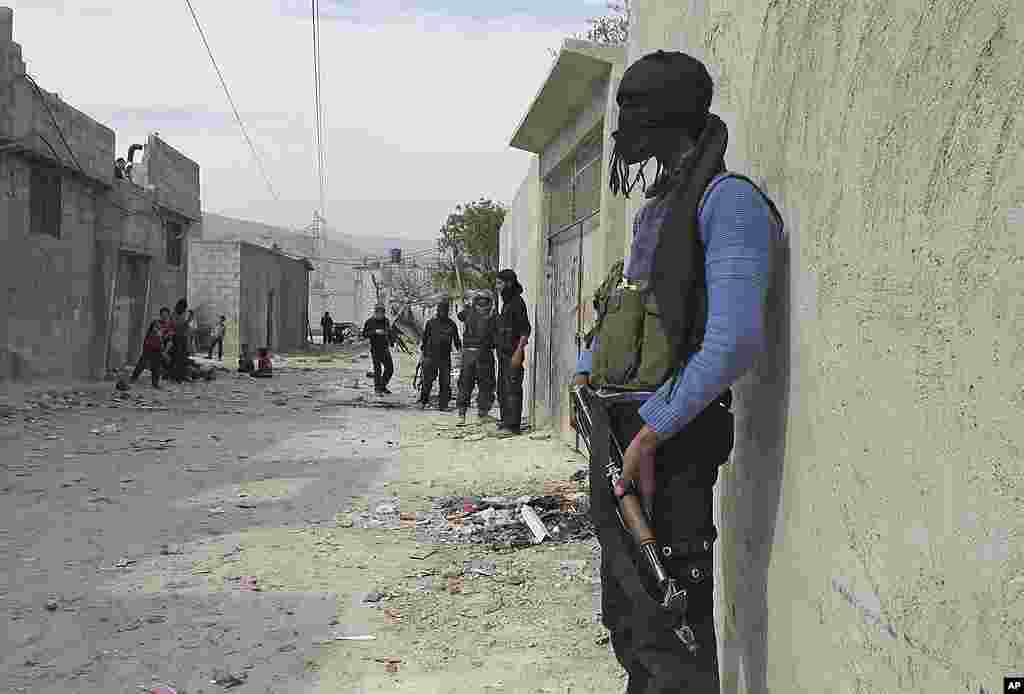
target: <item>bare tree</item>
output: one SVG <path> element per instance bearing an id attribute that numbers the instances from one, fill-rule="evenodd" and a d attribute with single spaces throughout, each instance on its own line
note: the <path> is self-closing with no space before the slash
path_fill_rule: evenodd
<path id="1" fill-rule="evenodd" d="M 589 19 L 590 28 L 585 31 L 573 34 L 572 38 L 590 41 L 601 44 L 610 45 L 623 45 L 627 43 L 629 35 L 629 27 L 632 14 L 631 0 L 620 0 L 607 2 L 608 15 Z M 552 56 L 557 58 L 559 50 L 549 48 L 548 51 Z"/>
<path id="2" fill-rule="evenodd" d="M 587 40 L 602 44 L 613 45 L 624 45 L 628 40 L 631 15 L 631 0 L 621 0 L 617 1 L 609 1 L 607 7 L 609 14 L 588 20 L 590 27 L 587 31 L 576 35 L 576 38 Z"/>

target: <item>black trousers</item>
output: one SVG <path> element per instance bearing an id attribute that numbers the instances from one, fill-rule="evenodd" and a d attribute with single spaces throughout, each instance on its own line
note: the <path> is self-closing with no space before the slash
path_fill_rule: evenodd
<path id="1" fill-rule="evenodd" d="M 523 386 L 525 371 L 524 367 L 514 368 L 511 363 L 511 354 L 499 354 L 498 369 L 498 395 L 501 421 L 504 428 L 510 431 L 519 431 L 521 427 L 523 400 Z"/>
<path id="2" fill-rule="evenodd" d="M 392 357 L 389 350 L 371 351 L 374 374 L 375 390 L 378 392 L 385 390 L 394 373 L 394 367 Z"/>
<path id="3" fill-rule="evenodd" d="M 451 362 L 450 355 L 446 358 L 437 358 L 424 356 L 421 365 L 422 370 L 421 377 L 421 384 L 420 403 L 429 403 L 430 392 L 436 379 L 439 383 L 439 407 L 443 409 L 447 407 L 452 395 L 451 390 Z"/>
<path id="4" fill-rule="evenodd" d="M 144 352 L 141 355 L 132 374 L 131 379 L 133 382 L 137 380 L 141 373 L 145 368 L 149 368 L 151 375 L 151 381 L 153 386 L 158 386 L 162 367 L 162 355 L 158 352 Z"/>
<path id="5" fill-rule="evenodd" d="M 223 337 L 219 337 L 214 339 L 213 343 L 210 346 L 208 353 L 208 358 L 213 359 L 213 352 L 215 348 L 218 350 L 218 359 L 221 360 L 223 359 Z"/>
<path id="6" fill-rule="evenodd" d="M 171 378 L 178 382 L 182 382 L 186 380 L 187 376 L 188 338 L 184 336 L 175 335 L 173 339 L 172 357 L 173 363 Z"/>
<path id="7" fill-rule="evenodd" d="M 683 692 L 695 694 L 718 694 L 720 689 L 713 607 L 713 543 L 717 535 L 712 516 L 713 487 L 718 475 L 718 466 L 727 460 L 733 445 L 733 415 L 722 405 L 714 402 L 681 432 L 659 448 L 656 460 L 656 490 L 653 514 L 653 527 L 666 571 L 688 592 L 687 624 L 692 628 L 699 647 L 695 653 L 688 651 L 667 620 L 658 617 L 660 608 L 651 600 L 635 592 L 641 585 L 645 594 L 661 600 L 652 574 L 625 530 L 600 509 L 613 508 L 614 501 L 601 461 L 591 460 L 592 506 L 602 546 L 601 582 L 602 588 L 602 621 L 608 630 L 615 655 L 629 676 L 627 694 L 664 694 Z M 618 405 L 608 411 L 609 425 L 625 450 L 643 424 L 636 405 Z M 628 553 L 628 562 L 612 554 L 616 551 Z M 670 547 L 671 556 L 664 556 L 665 547 Z"/>
<path id="8" fill-rule="evenodd" d="M 465 347 L 462 353 L 462 363 L 458 383 L 458 390 L 457 407 L 461 413 L 466 413 L 475 386 L 477 390 L 477 405 L 479 413 L 488 414 L 492 408 L 495 395 L 495 363 L 493 350 Z"/>

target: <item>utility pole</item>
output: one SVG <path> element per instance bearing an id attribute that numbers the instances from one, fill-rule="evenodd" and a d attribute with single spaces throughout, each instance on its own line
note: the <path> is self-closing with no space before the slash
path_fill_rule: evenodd
<path id="1" fill-rule="evenodd" d="M 324 265 L 322 261 L 323 237 L 323 225 L 325 221 L 319 212 L 314 212 L 311 229 L 312 237 L 312 251 L 310 259 L 315 268 L 314 283 L 314 292 L 319 298 L 319 311 L 322 315 L 327 310 L 327 289 L 325 281 Z"/>

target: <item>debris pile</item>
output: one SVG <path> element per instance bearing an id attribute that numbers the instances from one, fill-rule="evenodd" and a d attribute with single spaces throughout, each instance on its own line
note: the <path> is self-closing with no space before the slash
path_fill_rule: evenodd
<path id="1" fill-rule="evenodd" d="M 496 549 L 528 547 L 546 541 L 559 543 L 585 540 L 593 537 L 593 528 L 589 516 L 589 497 L 575 481 L 545 482 L 543 495 L 512 497 L 450 496 L 436 499 L 430 511 L 414 513 L 401 512 L 398 497 L 385 497 L 376 500 L 369 510 L 351 513 L 339 519 L 342 527 L 379 530 L 417 529 L 417 542 L 439 544 L 484 544 Z"/>
<path id="2" fill-rule="evenodd" d="M 416 522 L 421 541 L 449 544 L 465 543 L 490 545 L 495 548 L 516 548 L 534 545 L 546 540 L 558 543 L 584 540 L 593 536 L 593 528 L 588 513 L 589 507 L 587 494 L 579 491 L 574 482 L 546 483 L 544 496 L 498 497 L 445 497 L 435 501 L 432 511 Z"/>

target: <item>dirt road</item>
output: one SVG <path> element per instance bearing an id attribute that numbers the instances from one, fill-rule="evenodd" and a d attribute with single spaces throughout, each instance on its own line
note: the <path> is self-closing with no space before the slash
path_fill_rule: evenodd
<path id="1" fill-rule="evenodd" d="M 350 692 L 621 692 L 621 680 L 594 619 L 593 546 L 585 541 L 501 551 L 466 541 L 442 543 L 425 530 L 438 497 L 540 494 L 545 482 L 568 479 L 581 463 L 566 446 L 552 440 L 496 440 L 480 437 L 480 426 L 457 428 L 452 416 L 414 410 L 407 384 L 382 401 L 372 394 L 365 356 L 337 354 L 333 357 L 294 357 L 269 381 L 223 373 L 218 380 L 152 390 L 143 381 L 124 394 L 103 383 L 68 394 L 11 398 L 0 409 L 0 591 L 7 634 L 0 643 L 0 690 L 39 693 L 147 691 L 162 683 L 187 694 L 222 691 L 291 693 Z M 396 379 L 407 382 L 413 365 L 404 362 Z M 374 640 L 337 640 L 354 635 Z"/>

